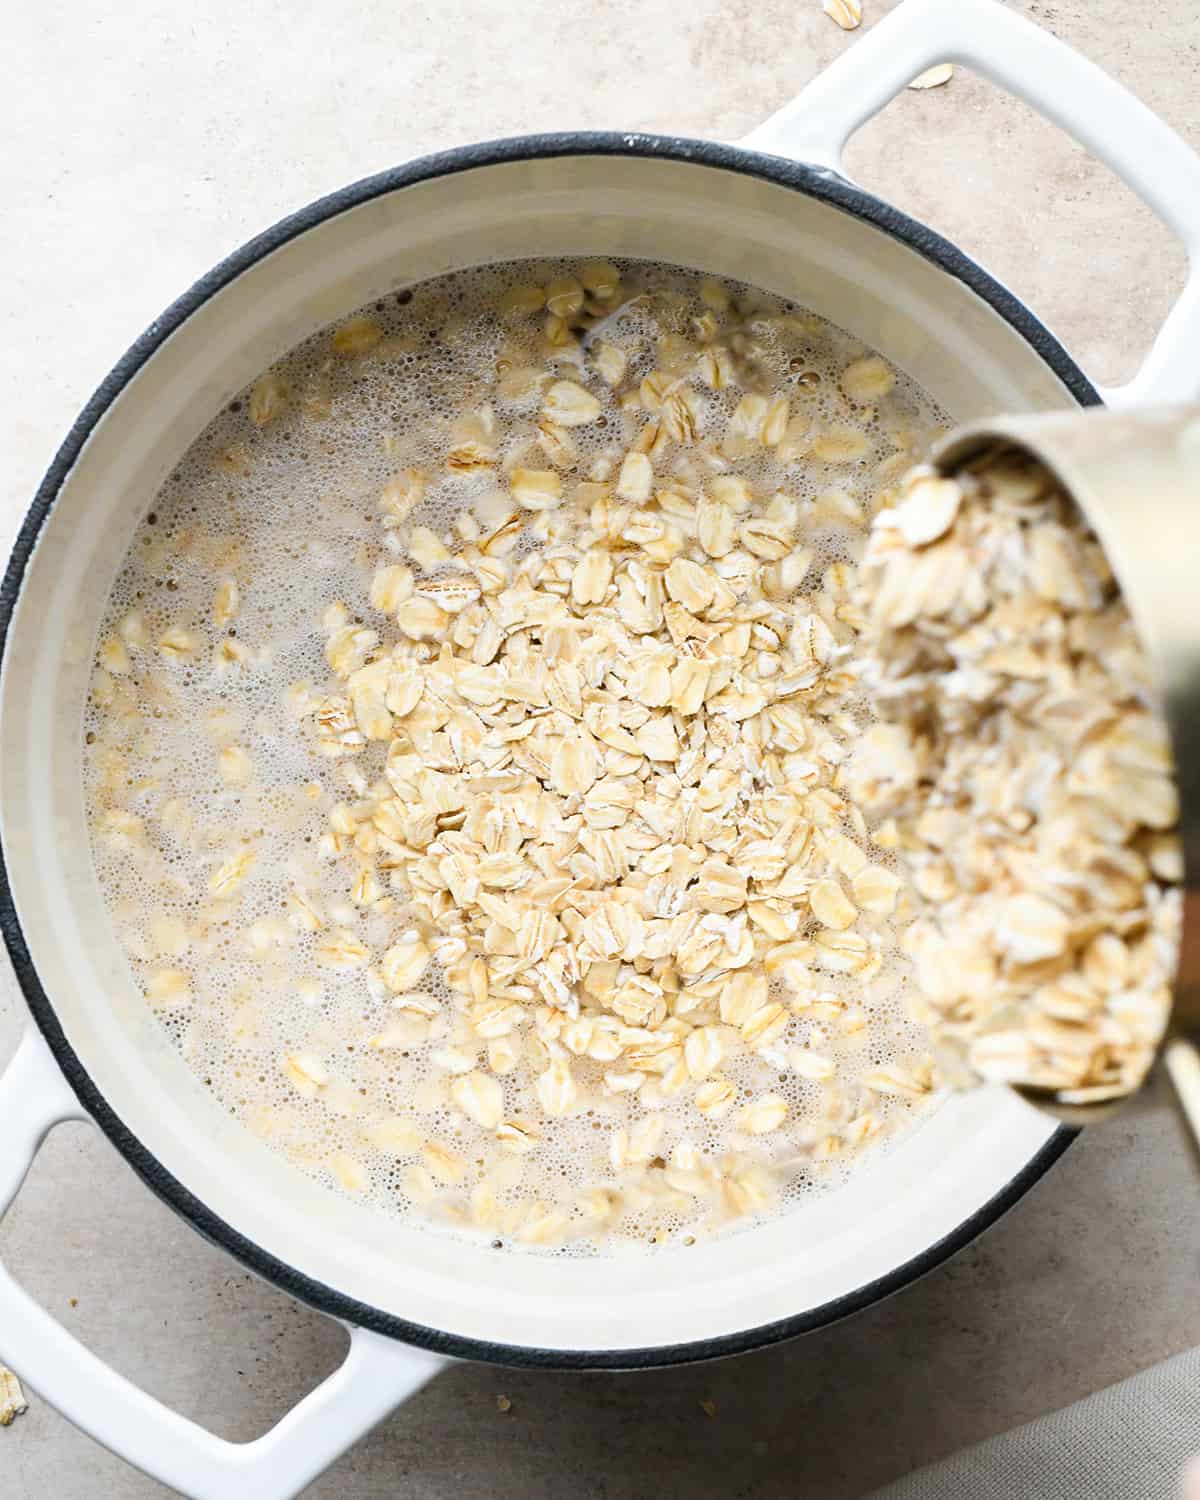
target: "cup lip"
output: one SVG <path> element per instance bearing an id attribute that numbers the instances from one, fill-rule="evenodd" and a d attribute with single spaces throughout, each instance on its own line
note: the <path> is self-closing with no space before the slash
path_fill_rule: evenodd
<path id="1" fill-rule="evenodd" d="M 1028 343 L 1082 407 L 1102 404 L 1096 388 L 1052 333 L 1017 297 L 944 237 L 827 168 L 714 142 L 675 136 L 607 131 L 547 133 L 479 142 L 422 157 L 352 183 L 293 212 L 247 242 L 195 282 L 128 348 L 80 412 L 37 489 L 13 546 L 0 587 L 0 671 L 3 667 L 13 615 L 28 563 L 56 497 L 92 431 L 142 366 L 181 324 L 233 280 L 282 245 L 346 210 L 417 183 L 478 168 L 537 159 L 588 155 L 664 159 L 724 169 L 768 181 L 837 207 L 911 248 L 978 295 Z M 126 1127 L 101 1094 L 67 1038 L 33 964 L 18 917 L 0 838 L 0 931 L 26 1002 L 60 1069 L 88 1113 L 149 1189 L 201 1234 L 253 1271 L 323 1314 L 446 1356 L 514 1366 L 571 1369 L 648 1369 L 749 1352 L 824 1327 L 899 1291 L 960 1250 L 996 1221 L 1039 1180 L 1074 1140 L 1077 1130 L 1062 1125 L 1007 1184 L 949 1234 L 886 1274 L 839 1298 L 786 1318 L 721 1336 L 640 1348 L 547 1349 L 481 1340 L 410 1322 L 309 1278 L 223 1221 L 162 1165 L 149 1147 Z"/>

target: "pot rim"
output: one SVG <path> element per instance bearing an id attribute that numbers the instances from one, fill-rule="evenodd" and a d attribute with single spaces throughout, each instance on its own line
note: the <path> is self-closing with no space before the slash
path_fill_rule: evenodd
<path id="1" fill-rule="evenodd" d="M 1082 406 L 1102 404 L 1094 386 L 1054 335 L 1018 298 L 944 237 L 830 170 L 734 146 L 683 137 L 611 132 L 563 132 L 513 137 L 476 143 L 425 156 L 359 180 L 299 209 L 251 239 L 195 282 L 127 349 L 76 418 L 39 486 L 14 542 L 0 588 L 0 670 L 27 564 L 56 497 L 92 431 L 144 363 L 187 318 L 234 279 L 277 248 L 334 216 L 388 193 L 426 180 L 510 162 L 583 155 L 656 157 L 728 170 L 766 180 L 839 208 L 898 240 L 976 293 L 1028 343 Z M 952 1232 L 883 1277 L 827 1303 L 781 1320 L 717 1337 L 646 1348 L 559 1350 L 498 1343 L 451 1334 L 394 1316 L 304 1275 L 226 1224 L 164 1167 L 110 1108 L 67 1039 L 34 966 L 19 922 L 0 840 L 0 929 L 27 1006 L 59 1066 L 84 1108 L 147 1187 L 203 1236 L 260 1276 L 324 1314 L 447 1356 L 513 1366 L 570 1369 L 648 1369 L 749 1352 L 831 1324 L 907 1286 L 960 1250 L 1016 1203 L 1066 1150 L 1078 1132 L 1062 1126 L 1003 1188 Z"/>

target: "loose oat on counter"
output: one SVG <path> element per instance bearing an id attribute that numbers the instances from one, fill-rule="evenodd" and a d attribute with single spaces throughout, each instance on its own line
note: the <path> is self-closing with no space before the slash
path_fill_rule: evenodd
<path id="1" fill-rule="evenodd" d="M 6 1367 L 0 1364 L 0 1427 L 7 1427 L 19 1416 L 24 1414 L 28 1409 L 28 1405 L 17 1377 Z"/>
<path id="2" fill-rule="evenodd" d="M 1075 506 L 1040 466 L 1009 450 L 986 455 L 956 479 L 918 470 L 906 481 L 898 503 L 876 517 L 859 581 L 858 602 L 864 616 L 864 684 L 887 720 L 866 732 L 850 764 L 849 787 L 859 805 L 887 821 L 887 842 L 898 852 L 924 910 L 903 938 L 919 988 L 919 1012 L 952 1070 L 1045 1090 L 1067 1104 L 1121 1097 L 1139 1086 L 1165 1029 L 1180 932 L 1182 866 L 1170 745 L 1145 656 L 1102 549 Z"/>
<path id="3" fill-rule="evenodd" d="M 825 14 L 844 30 L 854 30 L 861 24 L 862 10 L 860 0 L 823 0 L 822 7 Z"/>
<path id="4" fill-rule="evenodd" d="M 923 91 L 941 87 L 950 82 L 954 75 L 954 65 L 947 63 L 933 65 L 915 77 L 907 86 L 910 90 Z"/>

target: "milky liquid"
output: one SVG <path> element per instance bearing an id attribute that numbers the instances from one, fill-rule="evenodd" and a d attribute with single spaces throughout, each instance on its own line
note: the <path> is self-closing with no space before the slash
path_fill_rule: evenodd
<path id="1" fill-rule="evenodd" d="M 622 414 L 577 348 L 587 324 L 622 306 L 600 332 L 629 358 L 621 391 L 711 333 L 697 275 L 657 265 L 622 263 L 622 291 L 607 307 L 590 302 L 547 335 L 546 313 L 500 319 L 495 309 L 505 290 L 579 274 L 578 262 L 504 264 L 421 284 L 363 310 L 383 335 L 366 353 L 337 353 L 326 330 L 275 367 L 287 407 L 261 427 L 262 385 L 219 413 L 170 477 L 134 536 L 101 631 L 95 690 L 85 720 L 84 771 L 96 869 L 134 978 L 189 1066 L 227 1110 L 301 1169 L 380 1210 L 517 1245 L 538 1203 L 570 1221 L 547 1248 L 585 1254 L 615 1244 L 687 1240 L 730 1222 L 727 1201 L 664 1191 L 660 1175 L 680 1140 L 771 1188 L 750 1212 L 782 1211 L 840 1183 L 879 1147 L 822 1156 L 820 1141 L 870 1112 L 886 1142 L 931 1108 L 930 1098 L 880 1096 L 859 1081 L 872 1068 L 922 1052 L 923 1036 L 905 1015 L 903 967 L 892 949 L 896 919 L 861 917 L 859 927 L 879 934 L 888 963 L 869 983 L 822 974 L 820 991 L 864 1012 L 868 1025 L 846 1037 L 832 1008 L 797 1016 L 771 1056 L 739 1055 L 722 1065 L 746 1102 L 768 1088 L 786 1097 L 791 1113 L 781 1130 L 747 1142 L 731 1116 L 708 1121 L 682 1097 L 647 1096 L 668 1123 L 659 1152 L 623 1186 L 608 1157 L 611 1132 L 645 1112 L 634 1097 L 594 1090 L 574 1117 L 541 1122 L 541 1144 L 531 1156 L 502 1153 L 447 1098 L 447 1076 L 435 1060 L 462 1005 L 432 964 L 419 987 L 440 999 L 444 1014 L 403 1048 L 371 1046 L 391 1017 L 391 998 L 371 970 L 331 971 L 315 958 L 330 925 L 350 931 L 378 957 L 408 925 L 402 900 L 383 913 L 354 906 L 345 863 L 324 859 L 331 807 L 352 802 L 382 774 L 384 744 L 345 761 L 318 756 L 288 705 L 293 683 L 332 692 L 321 617 L 331 601 L 344 601 L 351 618 L 387 630 L 367 596 L 377 567 L 402 560 L 408 529 L 383 526 L 378 496 L 399 471 L 418 466 L 432 481 L 410 520 L 454 541 L 455 519 L 496 493 L 496 472 L 449 473 L 444 457 L 461 435 L 463 414 L 491 401 L 504 456 L 528 451 L 542 398 L 515 376 L 497 401 L 496 371 L 540 367 L 580 380 L 609 403 L 604 422 L 573 430 L 576 477 L 617 464 L 641 415 Z M 874 406 L 850 403 L 839 385 L 844 368 L 868 352 L 832 325 L 762 292 L 727 284 L 734 307 L 718 319 L 740 379 L 789 396 L 817 430 L 862 432 L 866 451 L 847 464 L 759 451 L 731 465 L 763 497 L 785 489 L 805 506 L 799 542 L 815 551 L 801 594 L 820 590 L 827 566 L 859 556 L 864 521 L 945 420 L 927 396 L 902 376 Z M 242 843 L 255 849 L 254 865 L 233 901 L 209 893 L 213 871 Z M 838 1062 L 833 1084 L 798 1078 L 781 1059 L 794 1044 L 807 1044 Z M 316 893 L 327 920 L 321 933 L 296 931 L 286 901 L 296 887 Z M 319 1058 L 327 1079 L 307 1099 L 279 1064 L 295 1053 Z M 577 1212 L 579 1195 L 595 1189 L 622 1191 L 621 1207 L 603 1228 Z M 700 388 L 707 428 L 719 432 L 744 390 Z M 225 580 L 237 581 L 238 610 L 226 623 L 214 619 L 214 596 Z M 197 647 L 173 656 L 156 645 L 172 627 L 194 636 Z M 528 1081 L 507 1080 L 509 1110 L 530 1114 Z M 689 455 L 673 459 L 680 483 L 702 482 Z M 495 1189 L 496 1212 L 476 1210 L 484 1180 Z M 513 561 L 540 545 L 534 529 L 521 537 Z M 379 1147 L 381 1121 L 396 1125 L 386 1147 Z"/>

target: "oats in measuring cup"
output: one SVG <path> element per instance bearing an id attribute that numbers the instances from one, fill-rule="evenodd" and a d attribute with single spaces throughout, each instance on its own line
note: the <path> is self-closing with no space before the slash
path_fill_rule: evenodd
<path id="1" fill-rule="evenodd" d="M 1069 497 L 1040 465 L 1013 450 L 997 449 L 954 478 L 919 469 L 906 480 L 896 504 L 876 516 L 860 578 L 864 683 L 882 717 L 857 746 L 849 768 L 849 794 L 883 824 L 921 910 L 902 940 L 915 972 L 914 1006 L 953 1071 L 1044 1090 L 1064 1104 L 1085 1104 L 1120 1097 L 1138 1088 L 1155 1054 L 1168 1018 L 1181 929 L 1179 810 L 1170 743 L 1148 661 L 1102 548 Z"/>

